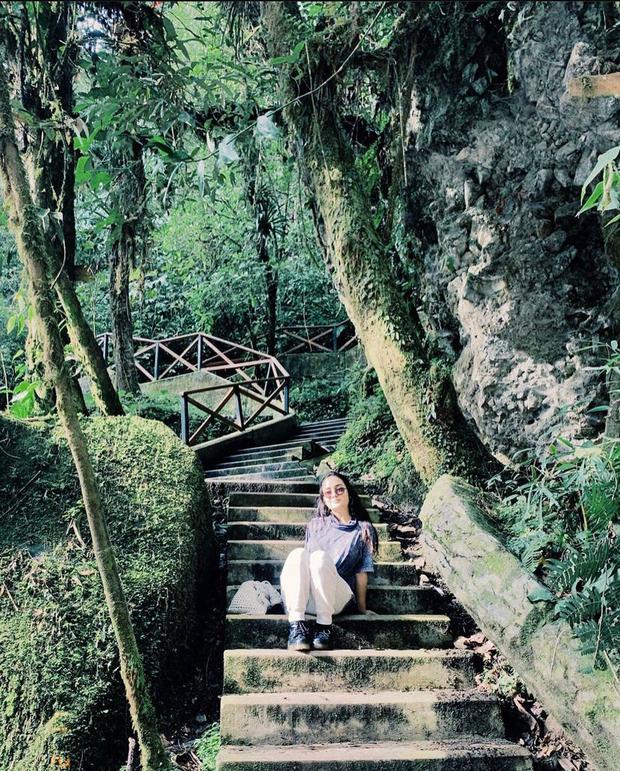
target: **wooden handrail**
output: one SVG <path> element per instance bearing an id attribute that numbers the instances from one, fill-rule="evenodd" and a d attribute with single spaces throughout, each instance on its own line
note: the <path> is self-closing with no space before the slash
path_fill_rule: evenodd
<path id="1" fill-rule="evenodd" d="M 183 440 L 190 445 L 197 443 L 207 427 L 216 419 L 242 432 L 268 408 L 282 414 L 288 414 L 290 375 L 276 357 L 240 344 L 200 332 L 196 332 L 160 339 L 134 337 L 134 363 L 142 381 L 152 382 L 188 373 L 203 372 L 219 373 L 223 380 L 222 384 L 189 389 L 181 394 L 181 432 Z M 209 407 L 195 398 L 197 394 L 225 390 L 225 395 L 215 407 Z M 189 405 L 208 415 L 191 435 L 189 428 Z M 97 337 L 106 362 L 110 359 L 110 346 L 113 342 L 113 335 L 108 331 Z M 236 402 L 236 418 L 232 419 L 221 412 L 233 396 Z M 244 414 L 244 399 L 259 405 L 249 414 Z M 257 377 L 266 371 L 267 377 Z"/>
<path id="2" fill-rule="evenodd" d="M 335 322 L 331 324 L 301 325 L 289 325 L 278 329 L 283 337 L 298 342 L 290 348 L 284 348 L 282 352 L 286 354 L 294 353 L 335 352 L 342 352 L 354 346 L 357 342 L 354 328 L 350 321 L 346 320 L 341 322 Z M 342 332 L 346 332 L 345 339 L 339 342 Z"/>
<path id="3" fill-rule="evenodd" d="M 254 422 L 267 407 L 283 415 L 289 414 L 289 397 L 290 375 L 265 378 L 253 378 L 251 384 L 272 383 L 276 385 L 270 393 L 259 394 L 247 387 L 250 383 L 248 381 L 229 383 L 192 389 L 181 393 L 181 438 L 190 446 L 197 444 L 205 430 L 216 419 L 241 432 Z M 197 394 L 214 392 L 219 390 L 227 390 L 222 399 L 213 407 L 206 405 L 194 398 Z M 208 415 L 192 433 L 189 427 L 189 409 L 190 405 Z M 236 402 L 236 415 L 235 419 L 222 414 L 222 410 L 234 395 Z M 258 404 L 257 408 L 247 416 L 244 412 L 243 397 Z"/>

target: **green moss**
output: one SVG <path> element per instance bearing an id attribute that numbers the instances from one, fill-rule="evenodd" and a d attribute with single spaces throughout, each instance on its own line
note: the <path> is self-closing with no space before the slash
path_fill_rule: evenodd
<path id="1" fill-rule="evenodd" d="M 6 452 L 4 473 L 0 479 L 0 499 L 6 504 L 0 515 L 0 585 L 6 588 L 0 596 L 0 768 L 10 771 L 41 771 L 50 767 L 51 754 L 71 759 L 71 765 L 94 771 L 116 770 L 123 758 L 130 729 L 115 644 L 90 543 L 88 526 L 68 448 L 51 424 L 27 424 L 0 419 L 0 447 Z M 83 424 L 102 494 L 110 531 L 150 685 L 160 707 L 178 684 L 184 654 L 196 646 L 196 589 L 211 542 L 201 471 L 193 454 L 163 424 L 134 417 L 84 419 Z M 62 730 L 54 730 L 61 714 Z"/>

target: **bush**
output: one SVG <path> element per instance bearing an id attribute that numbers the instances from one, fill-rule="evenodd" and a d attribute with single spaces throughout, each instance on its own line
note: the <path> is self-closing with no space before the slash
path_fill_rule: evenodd
<path id="1" fill-rule="evenodd" d="M 618 515 L 620 510 L 620 446 L 615 442 L 585 442 L 577 446 L 562 439 L 543 452 L 529 459 L 511 485 L 513 489 L 495 511 L 496 520 L 508 538 L 507 545 L 527 567 L 546 583 L 548 590 L 535 599 L 547 601 L 552 605 L 555 616 L 568 622 L 581 642 L 583 653 L 592 656 L 592 666 L 617 668 L 620 660 L 620 551 L 617 546 Z"/>
<path id="2" fill-rule="evenodd" d="M 5 451 L 4 472 L 0 480 L 0 499 L 6 503 L 0 517 L 0 768 L 10 771 L 42 771 L 59 758 L 87 771 L 111 771 L 120 767 L 131 730 L 113 634 L 89 540 L 89 531 L 74 470 L 66 445 L 51 423 L 27 424 L 0 418 L 0 447 Z M 169 703 L 168 697 L 183 676 L 182 661 L 191 661 L 197 645 L 197 595 L 210 538 L 201 471 L 194 456 L 162 424 L 133 417 L 87 419 L 83 423 L 103 497 L 108 523 L 150 688 L 159 707 Z"/>
<path id="3" fill-rule="evenodd" d="M 301 421 L 306 422 L 316 421 L 345 416 L 349 410 L 350 403 L 349 382 L 336 382 L 332 379 L 326 378 L 307 378 L 292 386 L 290 392 L 290 403 Z"/>

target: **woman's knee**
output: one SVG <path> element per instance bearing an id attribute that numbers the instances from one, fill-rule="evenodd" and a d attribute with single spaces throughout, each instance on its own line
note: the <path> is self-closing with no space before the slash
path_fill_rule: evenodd
<path id="1" fill-rule="evenodd" d="M 287 566 L 290 567 L 303 564 L 307 559 L 307 552 L 302 546 L 291 551 L 288 555 L 285 561 L 283 568 Z"/>
<path id="2" fill-rule="evenodd" d="M 333 561 L 327 552 L 323 550 L 312 551 L 309 557 L 310 568 L 312 572 L 317 571 L 322 571 L 328 568 L 333 568 L 334 564 Z"/>

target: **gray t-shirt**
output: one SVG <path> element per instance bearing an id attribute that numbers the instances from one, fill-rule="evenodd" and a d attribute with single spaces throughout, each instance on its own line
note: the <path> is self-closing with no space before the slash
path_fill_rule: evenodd
<path id="1" fill-rule="evenodd" d="M 333 560 L 338 573 L 349 585 L 354 592 L 355 586 L 355 574 L 359 572 L 374 573 L 374 568 L 372 552 L 372 539 L 369 523 L 354 519 L 344 525 L 333 514 L 327 517 L 316 516 L 310 520 L 306 528 L 305 547 L 308 552 L 323 550 L 328 553 Z"/>

